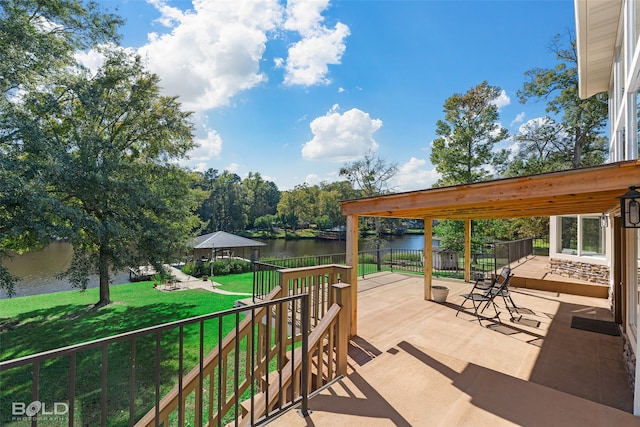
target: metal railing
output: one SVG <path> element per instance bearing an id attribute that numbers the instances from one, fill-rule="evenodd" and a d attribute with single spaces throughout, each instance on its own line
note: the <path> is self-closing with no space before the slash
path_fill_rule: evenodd
<path id="1" fill-rule="evenodd" d="M 138 419 L 140 425 L 225 425 L 241 418 L 243 410 L 241 403 L 252 406 L 261 393 L 275 393 L 268 385 L 292 375 L 284 370 L 298 364 L 299 378 L 309 378 L 307 353 L 302 351 L 302 363 L 286 364 L 297 356 L 293 350 L 307 340 L 310 329 L 308 307 L 309 296 L 305 292 L 248 306 L 182 320 L 7 361 L 0 362 L 0 372 L 4 395 L 10 390 L 13 402 L 3 402 L 2 424 L 14 421 L 30 421 L 32 426 L 43 425 L 137 425 Z M 299 395 L 278 396 L 274 406 L 279 412 L 306 399 L 309 388 L 301 387 Z M 273 416 L 274 412 L 268 412 L 263 419 Z M 186 350 L 195 343 L 196 350 Z M 279 388 L 277 393 L 286 393 L 285 389 Z M 6 408 L 11 408 L 11 414 L 7 414 Z M 176 403 L 168 406 L 168 400 Z"/>
<path id="2" fill-rule="evenodd" d="M 382 271 L 401 272 L 420 274 L 424 273 L 424 252 L 420 250 L 406 249 L 382 248 L 358 252 L 358 275 L 362 277 Z M 534 239 L 529 238 L 508 242 L 493 242 L 479 246 L 472 254 L 471 267 L 474 274 L 496 273 L 502 267 L 534 254 Z M 298 268 L 314 265 L 337 264 L 346 263 L 346 254 L 331 254 L 314 256 L 270 259 L 254 263 L 254 298 L 259 299 L 280 283 L 278 270 L 284 268 Z M 465 261 L 462 253 L 447 251 L 433 251 L 432 274 L 436 276 L 458 278 L 463 278 Z"/>

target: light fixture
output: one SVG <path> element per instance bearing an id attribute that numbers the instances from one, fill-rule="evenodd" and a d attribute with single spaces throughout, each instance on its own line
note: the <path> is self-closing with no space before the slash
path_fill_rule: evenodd
<path id="1" fill-rule="evenodd" d="M 629 187 L 629 191 L 620 197 L 622 224 L 623 228 L 640 228 L 640 192 L 636 191 L 636 186 Z"/>
<path id="2" fill-rule="evenodd" d="M 600 217 L 600 227 L 602 228 L 606 228 L 608 227 L 609 219 L 608 215 L 602 214 Z"/>

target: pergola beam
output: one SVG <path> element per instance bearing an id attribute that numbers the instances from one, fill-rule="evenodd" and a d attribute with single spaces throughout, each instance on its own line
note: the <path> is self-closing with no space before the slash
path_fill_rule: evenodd
<path id="1" fill-rule="evenodd" d="M 633 160 L 592 167 L 520 177 L 438 188 L 352 200 L 342 202 L 342 211 L 344 215 L 403 218 L 465 219 L 485 219 L 531 217 L 608 212 L 614 210 L 619 204 L 618 198 L 632 185 L 640 185 L 640 162 Z"/>

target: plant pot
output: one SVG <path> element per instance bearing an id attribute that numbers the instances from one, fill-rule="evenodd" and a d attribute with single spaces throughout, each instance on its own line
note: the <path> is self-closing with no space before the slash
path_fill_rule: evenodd
<path id="1" fill-rule="evenodd" d="M 445 302 L 449 292 L 449 288 L 445 286 L 441 286 L 437 285 L 431 287 L 433 299 L 436 302 L 441 303 Z"/>

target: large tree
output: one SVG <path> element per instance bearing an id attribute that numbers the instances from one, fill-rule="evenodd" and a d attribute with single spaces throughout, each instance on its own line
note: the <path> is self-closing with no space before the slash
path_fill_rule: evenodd
<path id="1" fill-rule="evenodd" d="M 45 160 L 27 156 L 25 142 L 19 132 L 26 131 L 33 135 L 38 132 L 35 126 L 15 126 L 17 116 L 16 103 L 22 95 L 34 89 L 54 84 L 59 72 L 75 64 L 74 53 L 100 43 L 117 41 L 116 29 L 122 22 L 118 16 L 102 12 L 96 2 L 72 0 L 0 0 L 0 261 L 12 251 L 19 252 L 38 249 L 47 243 L 52 236 L 60 235 L 63 222 L 56 220 L 46 213 L 53 210 L 61 211 L 60 201 L 48 192 L 45 174 L 33 166 L 35 160 Z M 15 280 L 4 267 L 0 264 L 0 288 L 6 289 L 9 295 L 13 295 Z"/>
<path id="2" fill-rule="evenodd" d="M 524 73 L 527 79 L 518 95 L 522 103 L 532 100 L 546 100 L 546 112 L 560 119 L 560 123 L 552 129 L 554 148 L 554 154 L 542 165 L 533 165 L 542 169 L 536 172 L 550 170 L 567 169 L 599 164 L 605 162 L 606 140 L 603 135 L 607 120 L 608 108 L 606 93 L 600 93 L 586 99 L 579 98 L 579 79 L 577 65 L 577 54 L 576 41 L 572 32 L 568 31 L 565 36 L 555 35 L 550 50 L 555 55 L 558 62 L 554 68 L 535 68 Z M 547 126 L 543 126 L 525 132 L 519 140 L 524 151 L 518 156 L 524 164 L 529 162 L 540 163 L 536 153 L 549 139 L 549 127 L 550 119 L 546 119 Z M 510 174 L 518 174 L 513 169 Z"/>
<path id="3" fill-rule="evenodd" d="M 442 176 L 433 187 L 471 183 L 494 178 L 494 170 L 500 170 L 507 157 L 506 150 L 494 151 L 495 145 L 508 137 L 508 131 L 499 125 L 499 111 L 496 103 L 501 93 L 500 87 L 490 86 L 486 81 L 468 90 L 465 94 L 455 94 L 446 100 L 444 106 L 445 119 L 437 121 L 436 128 L 437 139 L 432 142 L 431 161 Z M 443 247 L 459 251 L 464 248 L 464 225 L 461 221 L 443 220 L 436 225 L 434 233 L 442 238 Z M 482 244 L 487 237 L 485 230 L 492 229 L 488 223 L 475 221 L 472 243 L 476 247 Z"/>
<path id="4" fill-rule="evenodd" d="M 280 192 L 274 182 L 264 180 L 259 172 L 249 172 L 248 176 L 242 181 L 242 185 L 244 198 L 244 212 L 246 213 L 249 227 L 253 226 L 256 219 L 264 215 L 270 214 L 275 215 L 280 196 Z"/>
<path id="5" fill-rule="evenodd" d="M 244 198 L 241 178 L 236 174 L 226 170 L 221 174 L 215 169 L 209 169 L 203 175 L 198 187 L 204 190 L 207 194 L 206 198 L 198 209 L 198 213 L 201 219 L 206 222 L 204 231 L 208 233 L 218 231 L 229 231 L 241 230 L 245 228 L 247 221 L 247 216 L 244 210 L 243 202 Z"/>
<path id="6" fill-rule="evenodd" d="M 194 147 L 189 114 L 182 111 L 175 97 L 160 96 L 159 77 L 146 71 L 140 59 L 118 49 L 107 51 L 104 64 L 94 76 L 87 70 L 72 70 L 61 77 L 56 85 L 27 93 L 16 108 L 19 112 L 14 126 L 18 131 L 27 172 L 44 176 L 47 194 L 55 203 L 42 212 L 73 245 L 74 255 L 68 274 L 72 283 L 83 288 L 87 286 L 89 273 L 98 273 L 100 282 L 100 298 L 98 306 L 110 303 L 110 271 L 133 266 L 151 264 L 159 268 L 183 248 L 199 221 L 191 213 L 200 201 L 197 191 L 191 190 L 194 176 L 174 163 Z"/>
<path id="7" fill-rule="evenodd" d="M 377 156 L 370 150 L 362 159 L 346 163 L 340 168 L 339 175 L 347 179 L 355 190 L 359 192 L 361 197 L 370 197 L 387 193 L 391 191 L 390 186 L 390 181 L 394 178 L 398 171 L 398 167 L 396 163 L 389 163 L 385 160 Z M 374 236 L 367 238 L 367 245 L 379 250 L 386 243 L 382 236 L 381 223 L 380 218 L 376 217 L 373 220 Z"/>
<path id="8" fill-rule="evenodd" d="M 369 151 L 363 158 L 352 162 L 345 163 L 339 170 L 339 175 L 345 178 L 352 184 L 353 188 L 360 192 L 360 197 L 369 197 L 384 194 L 390 191 L 389 183 L 398 171 L 398 167 L 396 163 L 389 163 L 383 159 L 376 156 L 373 152 Z"/>
<path id="9" fill-rule="evenodd" d="M 445 118 L 436 123 L 436 133 L 439 137 L 432 142 L 431 161 L 441 175 L 435 186 L 443 186 L 477 182 L 489 179 L 493 176 L 491 169 L 503 165 L 507 154 L 504 150 L 497 152 L 493 151 L 495 144 L 507 138 L 509 132 L 499 125 L 499 112 L 496 103 L 501 93 L 500 87 L 491 86 L 485 81 L 469 90 L 464 94 L 455 94 L 446 100 L 444 106 Z"/>

